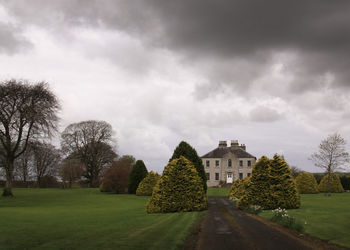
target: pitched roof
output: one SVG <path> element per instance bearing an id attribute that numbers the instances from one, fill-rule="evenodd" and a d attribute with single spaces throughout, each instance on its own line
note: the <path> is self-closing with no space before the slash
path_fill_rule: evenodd
<path id="1" fill-rule="evenodd" d="M 201 158 L 223 158 L 224 155 L 230 152 L 234 154 L 237 158 L 257 158 L 244 150 L 240 148 L 223 147 L 219 147 L 202 156 Z"/>

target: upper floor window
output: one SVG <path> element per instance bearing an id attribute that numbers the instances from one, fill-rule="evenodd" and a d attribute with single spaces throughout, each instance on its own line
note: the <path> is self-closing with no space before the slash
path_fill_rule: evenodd
<path id="1" fill-rule="evenodd" d="M 244 167 L 243 166 L 243 160 L 240 160 L 239 163 L 240 168 Z"/>
<path id="2" fill-rule="evenodd" d="M 248 167 L 251 167 L 251 161 L 249 159 L 247 163 Z"/>
<path id="3" fill-rule="evenodd" d="M 218 167 L 219 167 L 219 160 L 216 160 L 215 162 L 215 166 Z"/>
<path id="4" fill-rule="evenodd" d="M 228 159 L 228 167 L 232 167 L 232 160 L 230 159 Z"/>
<path id="5" fill-rule="evenodd" d="M 210 161 L 208 160 L 206 160 L 206 167 L 210 167 Z"/>
<path id="6" fill-rule="evenodd" d="M 206 176 L 207 180 L 210 180 L 210 173 L 206 173 Z"/>

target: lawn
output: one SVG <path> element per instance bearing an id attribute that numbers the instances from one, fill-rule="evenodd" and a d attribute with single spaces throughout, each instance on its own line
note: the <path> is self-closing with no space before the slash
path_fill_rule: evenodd
<path id="1" fill-rule="evenodd" d="M 216 187 L 212 187 L 207 189 L 207 195 L 210 196 L 227 196 L 228 194 L 229 188 L 222 188 Z"/>
<path id="2" fill-rule="evenodd" d="M 350 193 L 342 193 L 338 194 L 332 194 L 332 196 L 328 197 L 323 194 L 307 194 L 301 195 L 301 208 L 288 210 L 288 214 L 296 218 L 299 222 L 304 223 L 305 233 L 333 243 L 348 247 L 350 247 Z M 259 215 L 265 218 L 271 218 L 273 212 L 269 211 L 265 211 Z"/>
<path id="3" fill-rule="evenodd" d="M 55 189 L 14 189 L 15 197 L 11 198 L 0 197 L 0 249 L 7 249 L 140 249 L 178 249 L 182 247 L 185 239 L 198 216 L 197 212 L 159 214 L 147 214 L 145 208 L 149 197 L 140 197 L 133 195 L 116 195 L 101 193 L 96 189 L 73 189 L 69 190 Z"/>

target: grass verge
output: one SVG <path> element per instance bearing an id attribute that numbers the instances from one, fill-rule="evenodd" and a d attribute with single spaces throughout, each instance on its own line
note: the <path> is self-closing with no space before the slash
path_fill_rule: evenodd
<path id="1" fill-rule="evenodd" d="M 310 235 L 332 243 L 347 247 L 350 247 L 350 193 L 342 193 L 338 194 L 333 194 L 329 197 L 322 194 L 305 194 L 301 195 L 301 208 L 288 210 L 288 214 L 293 217 L 298 221 L 303 224 L 304 232 Z M 266 210 L 259 214 L 259 216 L 269 219 L 273 216 L 272 211 Z"/>
<path id="2" fill-rule="evenodd" d="M 96 189 L 73 189 L 69 190 L 53 189 L 14 189 L 15 197 L 11 198 L 0 197 L 0 243 L 1 249 L 132 249 L 178 249 L 183 247 L 185 240 L 198 216 L 197 212 L 159 214 L 147 214 L 145 207 L 149 197 L 141 197 L 133 195 L 114 195 L 101 193 Z"/>

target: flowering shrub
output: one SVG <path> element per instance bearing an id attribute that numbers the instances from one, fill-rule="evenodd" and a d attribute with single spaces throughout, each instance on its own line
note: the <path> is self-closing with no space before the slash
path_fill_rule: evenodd
<path id="1" fill-rule="evenodd" d="M 304 230 L 303 225 L 297 222 L 294 217 L 289 216 L 286 209 L 279 208 L 272 210 L 273 214 L 273 216 L 270 220 L 286 227 L 291 228 L 298 231 L 302 231 Z M 305 223 L 306 225 L 306 222 Z"/>
<path id="2" fill-rule="evenodd" d="M 249 205 L 246 210 L 248 212 L 254 214 L 258 214 L 262 212 L 263 208 L 261 206 L 257 205 Z"/>
<path id="3" fill-rule="evenodd" d="M 239 199 L 233 196 L 232 196 L 228 198 L 230 202 L 231 201 L 232 202 L 235 207 L 236 207 L 239 200 Z"/>

